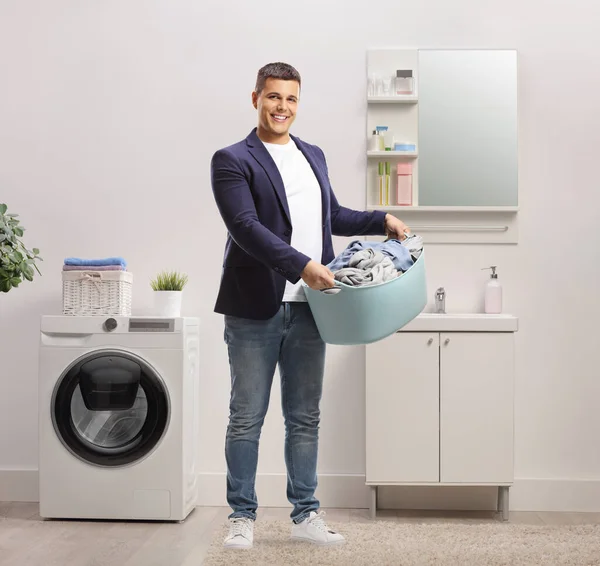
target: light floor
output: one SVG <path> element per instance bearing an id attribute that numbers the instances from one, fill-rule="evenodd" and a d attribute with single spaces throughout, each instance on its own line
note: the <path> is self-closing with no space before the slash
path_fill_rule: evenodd
<path id="1" fill-rule="evenodd" d="M 37 503 L 0 503 L 0 566 L 200 566 L 205 556 L 214 532 L 226 521 L 229 510 L 224 507 L 197 507 L 184 523 L 131 522 L 42 520 L 39 516 Z M 396 511 L 378 510 L 377 520 L 405 522 L 457 522 L 466 521 L 491 522 L 497 520 L 498 515 L 491 512 L 464 512 Z M 510 512 L 510 522 L 538 525 L 575 524 L 600 524 L 600 513 Z M 369 510 L 326 509 L 327 517 L 343 532 L 343 522 L 369 522 Z M 289 508 L 263 508 L 258 520 L 289 519 Z"/>

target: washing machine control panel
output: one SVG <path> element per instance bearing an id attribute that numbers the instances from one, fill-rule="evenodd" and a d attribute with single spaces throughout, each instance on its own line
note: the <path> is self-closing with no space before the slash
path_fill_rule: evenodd
<path id="1" fill-rule="evenodd" d="M 104 323 L 104 329 L 107 331 L 111 332 L 117 328 L 118 324 L 115 318 L 108 318 Z"/>
<path id="2" fill-rule="evenodd" d="M 129 332 L 174 332 L 175 326 L 173 319 L 159 318 L 155 319 L 151 318 L 129 318 Z"/>

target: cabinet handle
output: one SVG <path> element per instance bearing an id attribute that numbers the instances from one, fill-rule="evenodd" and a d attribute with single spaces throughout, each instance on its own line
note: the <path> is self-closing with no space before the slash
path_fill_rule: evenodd
<path id="1" fill-rule="evenodd" d="M 448 338 L 446 338 L 444 344 L 447 345 L 450 343 L 450 339 Z"/>
<path id="2" fill-rule="evenodd" d="M 429 338 L 428 343 L 428 345 L 431 345 L 433 342 L 433 338 Z"/>

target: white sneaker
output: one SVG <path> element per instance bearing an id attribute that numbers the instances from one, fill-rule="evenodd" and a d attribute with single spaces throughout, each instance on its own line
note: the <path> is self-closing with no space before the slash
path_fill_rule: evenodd
<path id="1" fill-rule="evenodd" d="M 244 517 L 239 517 L 230 519 L 230 528 L 228 536 L 224 539 L 224 547 L 231 549 L 250 549 L 253 545 L 253 538 L 254 520 Z"/>
<path id="2" fill-rule="evenodd" d="M 292 532 L 291 536 L 292 540 L 298 540 L 310 542 L 319 545 L 337 545 L 342 544 L 346 541 L 343 536 L 330 529 L 324 521 L 325 512 L 318 512 L 320 513 L 311 512 L 308 518 L 298 524 L 292 525 Z"/>

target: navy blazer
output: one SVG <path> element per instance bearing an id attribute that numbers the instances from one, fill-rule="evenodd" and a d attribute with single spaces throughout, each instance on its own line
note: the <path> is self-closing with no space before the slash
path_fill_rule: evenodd
<path id="1" fill-rule="evenodd" d="M 217 151 L 211 159 L 211 179 L 214 198 L 228 231 L 220 286 L 214 312 L 251 319 L 268 319 L 276 314 L 282 303 L 286 280 L 296 283 L 310 258 L 290 246 L 293 228 L 291 222 L 284 184 L 278 169 L 270 154 L 257 135 L 255 128 L 245 140 Z M 356 211 L 340 206 L 330 184 L 325 156 L 321 149 L 291 136 L 310 164 L 321 187 L 322 203 L 323 248 L 321 263 L 325 265 L 335 259 L 331 236 L 385 235 L 384 212 L 378 211 L 370 212 Z"/>

